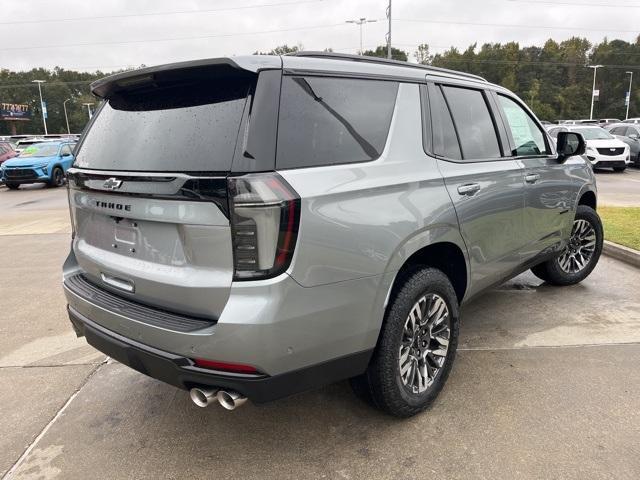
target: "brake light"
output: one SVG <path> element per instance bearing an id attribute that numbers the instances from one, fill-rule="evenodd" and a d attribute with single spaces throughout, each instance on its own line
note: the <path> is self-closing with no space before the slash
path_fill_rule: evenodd
<path id="1" fill-rule="evenodd" d="M 300 198 L 290 185 L 277 173 L 260 173 L 228 178 L 228 183 L 233 241 L 234 265 L 234 280 L 252 280 L 274 277 L 285 271 L 290 264 L 295 247 L 299 225 L 300 209 Z"/>
<path id="2" fill-rule="evenodd" d="M 202 368 L 224 371 L 235 373 L 241 373 L 254 374 L 259 372 L 255 367 L 248 365 L 224 362 L 215 361 L 204 359 L 195 358 L 193 361 L 196 366 Z"/>

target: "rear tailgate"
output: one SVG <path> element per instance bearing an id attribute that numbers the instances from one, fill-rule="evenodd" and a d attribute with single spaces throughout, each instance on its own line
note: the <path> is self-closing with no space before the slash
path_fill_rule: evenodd
<path id="1" fill-rule="evenodd" d="M 217 319 L 227 302 L 233 275 L 233 260 L 231 232 L 228 216 L 226 177 L 231 169 L 245 110 L 256 82 L 257 74 L 223 64 L 181 71 L 168 71 L 120 80 L 111 85 L 108 95 L 77 149 L 75 166 L 69 172 L 70 204 L 74 226 L 73 250 L 83 275 L 91 283 L 141 303 L 195 316 Z"/>

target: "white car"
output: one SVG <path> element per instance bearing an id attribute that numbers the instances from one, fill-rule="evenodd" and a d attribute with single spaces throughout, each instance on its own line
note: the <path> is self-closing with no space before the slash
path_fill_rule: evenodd
<path id="1" fill-rule="evenodd" d="M 570 131 L 582 134 L 586 142 L 586 151 L 584 156 L 589 161 L 593 168 L 613 168 L 614 171 L 619 172 L 624 171 L 630 163 L 630 149 L 628 145 L 615 137 L 601 127 L 596 126 L 566 125 L 562 125 L 548 130 L 549 135 L 555 139 L 560 131 Z"/>

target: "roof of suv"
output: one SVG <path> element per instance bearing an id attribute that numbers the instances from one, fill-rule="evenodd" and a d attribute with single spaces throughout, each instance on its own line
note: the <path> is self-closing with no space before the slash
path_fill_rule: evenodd
<path id="1" fill-rule="evenodd" d="M 99 97 L 108 97 L 112 92 L 152 81 L 156 74 L 180 70 L 203 68 L 219 66 L 254 73 L 266 69 L 281 69 L 290 73 L 318 72 L 369 75 L 378 77 L 399 78 L 417 81 L 424 80 L 426 76 L 447 77 L 455 79 L 490 84 L 483 78 L 476 75 L 435 67 L 382 58 L 325 52 L 298 52 L 282 56 L 264 55 L 255 55 L 206 59 L 167 64 L 128 71 L 111 75 L 91 83 L 92 92 Z"/>

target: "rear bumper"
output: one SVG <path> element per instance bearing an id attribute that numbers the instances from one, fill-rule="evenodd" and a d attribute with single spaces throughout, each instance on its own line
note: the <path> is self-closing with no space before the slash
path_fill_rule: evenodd
<path id="1" fill-rule="evenodd" d="M 77 335 L 85 337 L 88 343 L 100 351 L 139 372 L 182 389 L 187 389 L 198 386 L 235 390 L 246 396 L 255 403 L 263 403 L 328 384 L 360 374 L 365 370 L 373 350 L 367 350 L 312 366 L 273 376 L 254 376 L 237 374 L 219 375 L 210 373 L 203 369 L 195 367 L 190 359 L 145 345 L 108 330 L 75 311 L 72 307 L 68 307 L 69 316 Z"/>

